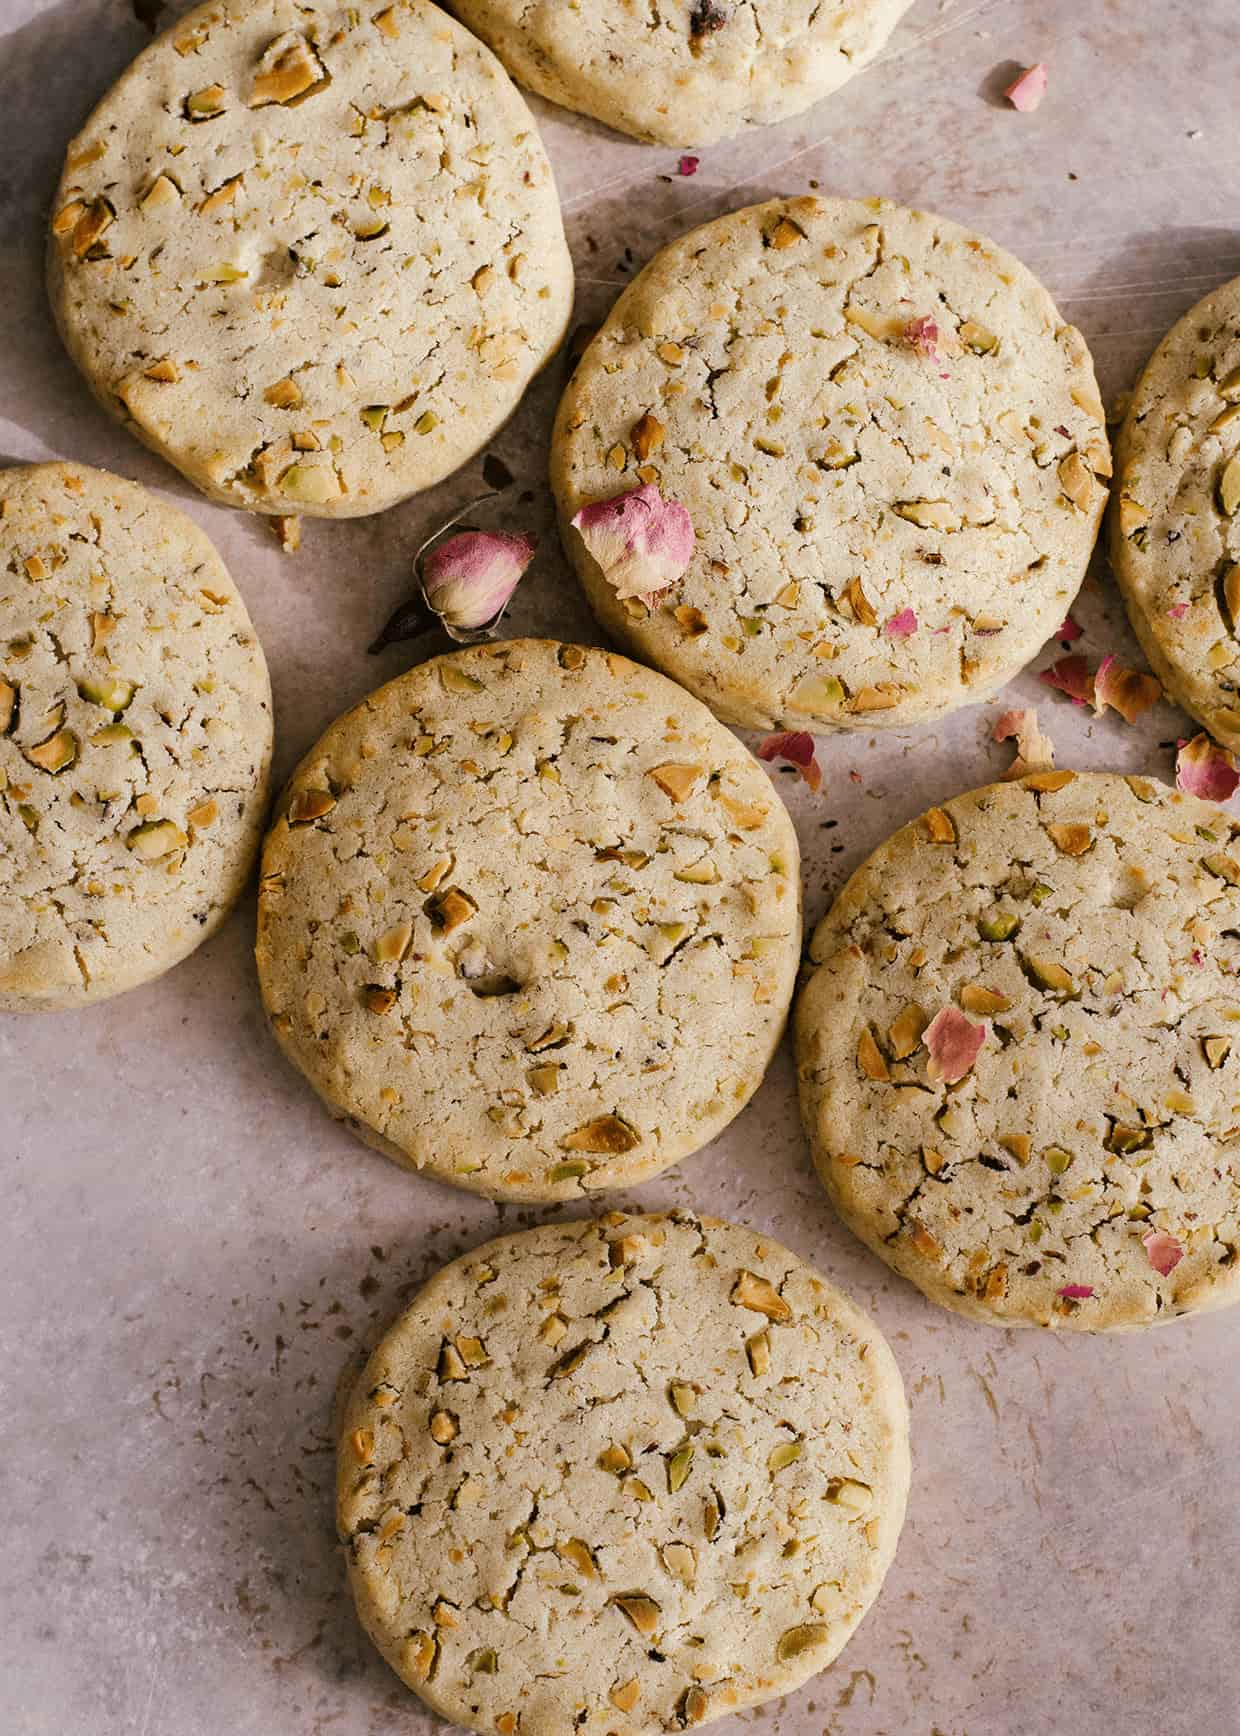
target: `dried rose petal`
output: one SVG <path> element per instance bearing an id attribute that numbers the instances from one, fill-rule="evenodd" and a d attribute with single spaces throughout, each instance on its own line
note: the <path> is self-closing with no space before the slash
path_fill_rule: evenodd
<path id="1" fill-rule="evenodd" d="M 930 1056 L 930 1075 L 948 1084 L 958 1082 L 971 1070 L 988 1036 L 989 1028 L 985 1022 L 975 1025 L 954 1007 L 944 1006 L 923 1032 L 922 1041 Z"/>
<path id="2" fill-rule="evenodd" d="M 649 485 L 582 508 L 571 521 L 589 552 L 621 600 L 632 597 L 653 598 L 671 587 L 682 577 L 691 562 L 695 545 L 693 526 L 688 511 L 678 503 L 664 500 L 655 484 Z"/>
<path id="3" fill-rule="evenodd" d="M 940 336 L 940 328 L 931 316 L 920 316 L 907 322 L 904 331 L 904 341 L 911 348 L 932 360 L 939 361 L 938 345 Z"/>
<path id="4" fill-rule="evenodd" d="M 756 750 L 758 759 L 768 762 L 778 758 L 787 760 L 796 767 L 811 790 L 818 791 L 822 783 L 822 772 L 816 757 L 814 738 L 807 732 L 783 732 L 767 736 Z"/>
<path id="5" fill-rule="evenodd" d="M 686 154 L 680 157 L 678 165 L 678 174 L 683 177 L 690 177 L 695 175 L 700 165 L 700 158 L 695 155 Z"/>
<path id="6" fill-rule="evenodd" d="M 1232 754 L 1214 743 L 1206 734 L 1200 733 L 1189 742 L 1180 741 L 1176 762 L 1176 785 L 1182 791 L 1209 801 L 1221 802 L 1229 799 L 1240 784 L 1240 771 Z"/>
<path id="7" fill-rule="evenodd" d="M 1075 622 L 1071 616 L 1067 616 L 1055 637 L 1063 643 L 1072 643 L 1082 636 L 1083 630 L 1079 624 Z"/>
<path id="8" fill-rule="evenodd" d="M 1094 693 L 1095 711 L 1098 716 L 1108 707 L 1115 709 L 1130 725 L 1162 697 L 1162 690 L 1158 681 L 1151 675 L 1129 669 L 1119 663 L 1114 656 L 1109 654 L 1102 661 L 1094 677 Z"/>
<path id="9" fill-rule="evenodd" d="M 1182 620 L 1188 613 L 1191 605 L 1187 602 L 1180 602 L 1169 607 L 1166 611 L 1167 616 L 1177 621 Z"/>
<path id="10" fill-rule="evenodd" d="M 1094 1286 L 1079 1284 L 1068 1284 L 1059 1288 L 1056 1293 L 1060 1297 L 1075 1300 L 1091 1299 L 1095 1294 Z"/>
<path id="11" fill-rule="evenodd" d="M 536 539 L 527 535 L 464 531 L 445 539 L 426 554 L 422 562 L 422 584 L 427 604 L 450 632 L 476 633 L 496 625 L 536 552 Z"/>
<path id="12" fill-rule="evenodd" d="M 1094 700 L 1094 679 L 1083 654 L 1074 654 L 1059 660 L 1049 668 L 1040 672 L 1038 679 L 1053 688 L 1066 694 L 1078 706 Z"/>
<path id="13" fill-rule="evenodd" d="M 1141 1238 L 1151 1266 L 1162 1276 L 1168 1276 L 1183 1257 L 1185 1251 L 1177 1238 L 1167 1232 L 1151 1230 Z"/>
<path id="14" fill-rule="evenodd" d="M 907 607 L 886 621 L 884 632 L 892 638 L 906 638 L 916 633 L 919 625 L 917 615 L 911 607 Z"/>
<path id="15" fill-rule="evenodd" d="M 1053 769 L 1055 761 L 1054 745 L 1050 738 L 1041 731 L 1036 710 L 1026 708 L 1010 710 L 1001 715 L 994 725 L 991 737 L 997 744 L 1015 738 L 1017 750 L 1016 757 L 1003 775 L 1005 781 L 1022 777 L 1031 771 Z"/>
<path id="16" fill-rule="evenodd" d="M 1014 108 L 1023 113 L 1031 112 L 1037 109 L 1045 96 L 1048 86 L 1048 72 L 1044 63 L 1037 63 L 1023 71 L 1015 81 L 1004 90 L 1004 95 Z"/>

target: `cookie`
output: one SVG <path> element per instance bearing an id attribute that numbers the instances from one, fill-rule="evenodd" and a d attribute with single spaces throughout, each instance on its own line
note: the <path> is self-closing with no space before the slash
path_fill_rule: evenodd
<path id="1" fill-rule="evenodd" d="M 454 653 L 409 670 L 334 724 L 293 775 L 264 851 L 257 960 L 265 1005 L 279 1042 L 329 1106 L 369 1143 L 425 1173 L 493 1198 L 555 1200 L 638 1181 L 699 1150 L 733 1119 L 758 1086 L 781 1034 L 800 956 L 799 865 L 794 829 L 764 770 L 708 712 L 664 678 L 609 652 L 539 641 L 515 641 Z"/>
<path id="2" fill-rule="evenodd" d="M 618 1213 L 602 1220 L 553 1225 L 499 1239 L 442 1269 L 382 1341 L 355 1386 L 338 1443 L 338 1523 L 361 1620 L 393 1669 L 440 1715 L 469 1729 L 508 1735 L 641 1736 L 701 1723 L 793 1690 L 833 1661 L 876 1596 L 897 1545 L 909 1480 L 906 1407 L 899 1373 L 887 1344 L 864 1314 L 786 1249 L 743 1228 L 687 1214 L 627 1218 Z"/>
<path id="3" fill-rule="evenodd" d="M 1085 572 L 1105 500 L 1109 455 L 1091 362 L 1083 341 L 1028 271 L 996 247 L 947 221 L 887 203 L 805 198 L 772 202 L 723 217 L 666 247 L 625 292 L 580 364 L 560 407 L 553 447 L 553 479 L 567 548 L 598 618 L 622 643 L 687 686 L 726 720 L 748 727 L 820 730 L 911 725 L 988 697 L 1026 663 L 1060 624 Z M 654 599 L 620 598 L 570 522 L 582 508 L 647 484 L 689 510 L 697 549 L 683 581 Z"/>
<path id="4" fill-rule="evenodd" d="M 770 124 L 800 113 L 841 86 L 877 54 L 913 0 L 839 0 L 824 6 L 812 0 L 671 0 L 647 11 L 626 0 L 594 0 L 585 8 L 554 0 L 453 0 L 453 10 L 500 56 L 515 78 L 542 96 L 639 138 L 670 145 L 709 144 L 753 125 Z"/>
<path id="5" fill-rule="evenodd" d="M 271 697 L 266 664 L 242 599 L 208 537 L 186 518 L 134 483 L 77 464 L 48 463 L 0 471 L 0 797 L 0 1012 L 59 1010 L 106 998 L 157 977 L 218 929 L 245 884 L 261 837 L 272 743 Z"/>
<path id="6" fill-rule="evenodd" d="M 396 0 L 372 12 L 325 0 L 213 0 L 181 19 L 137 57 L 70 146 L 54 209 L 49 256 L 50 299 L 68 351 L 105 407 L 214 500 L 264 513 L 348 516 L 377 512 L 440 480 L 471 458 L 508 418 L 566 330 L 573 280 L 551 171 L 528 108 L 491 53 L 428 0 Z"/>
<path id="7" fill-rule="evenodd" d="M 1240 823 L 1221 810 L 1141 777 L 1044 772 L 963 795 L 898 831 L 856 872 L 817 931 L 795 1025 L 802 1112 L 821 1179 L 843 1220 L 881 1258 L 939 1304 L 988 1323 L 1093 1330 L 1136 1327 L 1224 1305 L 1240 1296 L 1240 982 Z"/>
<path id="8" fill-rule="evenodd" d="M 1183 317 L 1158 347 L 1135 390 L 1117 445 L 1117 487 L 1109 524 L 1111 560 L 1135 631 L 1150 662 L 1169 694 L 1228 748 L 1240 749 L 1240 442 L 1240 278 L 1213 292 Z"/>

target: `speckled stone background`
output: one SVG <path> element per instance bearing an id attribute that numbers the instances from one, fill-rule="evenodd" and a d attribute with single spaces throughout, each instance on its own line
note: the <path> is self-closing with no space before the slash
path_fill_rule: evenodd
<path id="1" fill-rule="evenodd" d="M 312 1736 L 429 1730 L 434 1722 L 377 1659 L 352 1618 L 331 1526 L 329 1408 L 340 1367 L 442 1260 L 536 1214 L 488 1205 L 400 1172 L 331 1124 L 267 1037 L 258 1009 L 248 903 L 219 937 L 160 983 L 90 1012 L 0 1023 L 0 1145 L 6 1178 L 0 1242 L 0 1731 L 5 1736 Z M 851 1241 L 819 1193 L 795 1114 L 787 1054 L 726 1138 L 639 1193 L 642 1205 L 690 1204 L 769 1230 L 873 1310 L 901 1361 L 914 1416 L 914 1490 L 901 1550 L 879 1603 L 835 1668 L 799 1694 L 743 1719 L 777 1736 L 1111 1736 L 1229 1736 L 1240 1729 L 1240 1413 L 1235 1316 L 1220 1315 L 1113 1342 L 997 1332 L 939 1313 Z M 578 321 L 591 324 L 663 240 L 730 207 L 805 188 L 892 195 L 981 227 L 1038 271 L 1092 344 L 1107 399 L 1125 387 L 1166 327 L 1209 287 L 1240 272 L 1239 3 L 1223 0 L 918 0 L 880 63 L 808 117 L 706 152 L 695 179 L 676 177 L 676 157 L 536 104 L 558 174 L 579 275 Z M 66 456 L 112 468 L 166 492 L 213 535 L 243 590 L 273 666 L 281 774 L 338 711 L 409 661 L 399 649 L 369 660 L 363 647 L 407 587 L 409 553 L 431 525 L 479 488 L 481 464 L 380 520 L 308 526 L 302 553 L 285 558 L 265 523 L 209 506 L 97 410 L 57 343 L 42 296 L 42 223 L 65 141 L 164 12 L 158 0 L 0 0 L 0 456 Z M 931 802 L 997 775 L 1009 754 L 987 741 L 995 704 L 925 732 L 827 741 L 820 798 L 775 774 L 799 821 L 812 922 L 845 875 L 886 833 Z M 498 522 L 543 530 L 543 549 L 512 614 L 512 630 L 595 636 L 555 542 L 543 476 L 552 409 L 565 375 L 555 362 L 494 448 L 520 479 Z M 1136 728 L 1075 712 L 1026 672 L 1003 702 L 1036 703 L 1065 763 L 1170 774 L 1180 715 L 1159 706 Z M 1102 563 L 1075 610 L 1094 660 L 1111 648 L 1138 660 Z M 998 97 L 1019 62 L 1047 61 L 1051 94 L 1035 116 L 1016 115 Z"/>

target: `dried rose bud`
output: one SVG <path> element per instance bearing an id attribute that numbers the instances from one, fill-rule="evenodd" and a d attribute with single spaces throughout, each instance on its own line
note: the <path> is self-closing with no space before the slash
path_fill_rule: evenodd
<path id="1" fill-rule="evenodd" d="M 585 507 L 571 520 L 586 548 L 622 601 L 633 596 L 650 600 L 675 584 L 687 570 L 696 546 L 690 513 L 681 505 L 664 499 L 655 485 L 650 485 Z"/>
<path id="2" fill-rule="evenodd" d="M 536 540 L 530 536 L 465 530 L 443 541 L 425 555 L 422 565 L 422 582 L 426 602 L 451 635 L 485 633 L 495 628 L 536 551 Z"/>

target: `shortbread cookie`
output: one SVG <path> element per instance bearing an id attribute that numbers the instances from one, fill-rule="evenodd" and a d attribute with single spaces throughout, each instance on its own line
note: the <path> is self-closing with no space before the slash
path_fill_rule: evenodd
<path id="1" fill-rule="evenodd" d="M 332 1109 L 369 1143 L 426 1173 L 496 1199 L 559 1200 L 648 1177 L 703 1146 L 734 1118 L 759 1084 L 783 1028 L 800 952 L 799 861 L 794 829 L 764 770 L 704 708 L 662 677 L 607 652 L 539 641 L 515 641 L 439 657 L 390 683 L 332 726 L 295 773 L 265 848 L 257 952 L 264 999 L 277 1039 Z"/>
<path id="2" fill-rule="evenodd" d="M 740 1227 L 678 1213 L 546 1226 L 495 1241 L 441 1270 L 379 1345 L 354 1387 L 338 1444 L 338 1521 L 360 1618 L 392 1667 L 432 1708 L 453 1723 L 499 1736 L 640 1736 L 696 1725 L 792 1690 L 832 1662 L 878 1593 L 899 1538 L 909 1479 L 906 1405 L 891 1350 L 864 1314 L 787 1250 Z"/>
<path id="3" fill-rule="evenodd" d="M 399 0 L 362 11 L 331 0 L 212 0 L 175 23 L 136 59 L 70 146 L 53 213 L 49 271 L 52 303 L 69 352 L 106 408 L 212 498 L 264 513 L 348 516 L 377 512 L 436 482 L 468 460 L 506 420 L 563 335 L 572 302 L 572 274 L 550 168 L 527 106 L 491 53 L 428 0 Z"/>
<path id="4" fill-rule="evenodd" d="M 1064 323 L 1043 287 L 1009 255 L 945 220 L 884 203 L 801 198 L 738 211 L 668 246 L 626 291 L 580 364 L 559 410 L 552 474 L 567 547 L 598 617 L 612 634 L 701 696 L 723 719 L 746 726 L 821 729 L 910 725 L 989 696 L 1029 660 L 1059 625 L 1084 575 L 1105 500 L 1110 458 L 1090 358 L 1078 331 Z M 683 580 L 654 600 L 620 599 L 570 523 L 581 508 L 649 482 L 690 512 L 698 549 Z"/>
<path id="5" fill-rule="evenodd" d="M 1228 748 L 1240 747 L 1240 285 L 1239 278 L 1212 293 L 1182 318 L 1159 346 L 1137 386 L 1117 446 L 1118 480 L 1110 524 L 1110 553 L 1133 626 L 1151 664 L 1169 694 Z"/>
<path id="6" fill-rule="evenodd" d="M 1240 1292 L 1240 823 L 1223 811 L 1143 778 L 1047 771 L 966 794 L 901 829 L 856 872 L 812 940 L 812 974 L 798 1004 L 797 1043 L 802 1109 L 820 1175 L 840 1214 L 863 1242 L 934 1301 L 980 1321 L 1088 1330 L 1135 1327 L 1226 1304 Z"/>
<path id="7" fill-rule="evenodd" d="M 261 835 L 272 741 L 271 699 L 266 665 L 244 605 L 211 542 L 191 521 L 133 483 L 83 466 L 49 463 L 0 471 L 0 892 L 0 1011 L 60 1010 L 110 996 L 154 978 L 178 962 L 220 926 L 248 877 Z"/>
<path id="8" fill-rule="evenodd" d="M 518 80 L 544 97 L 641 138 L 672 145 L 708 144 L 751 126 L 776 122 L 801 112 L 845 83 L 878 53 L 913 0 L 663 0 L 651 9 L 626 0 L 596 0 L 584 7 L 553 0 L 452 0 L 454 11 L 493 48 Z"/>

